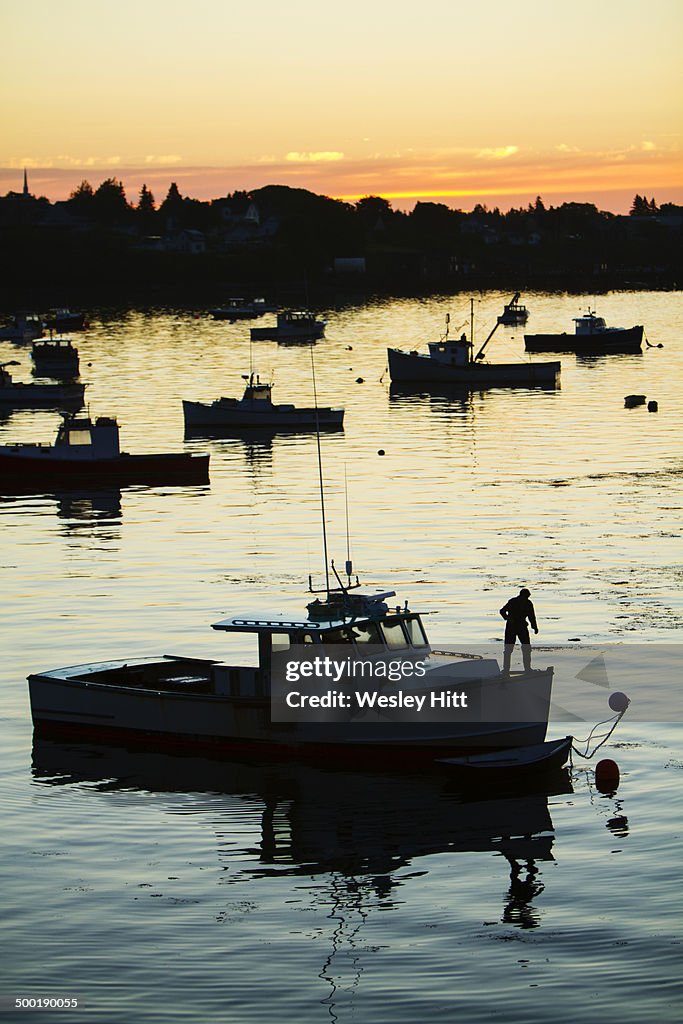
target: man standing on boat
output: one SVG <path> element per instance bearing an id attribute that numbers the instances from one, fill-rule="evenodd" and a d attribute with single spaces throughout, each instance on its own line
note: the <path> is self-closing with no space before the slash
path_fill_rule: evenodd
<path id="1" fill-rule="evenodd" d="M 525 672 L 531 671 L 531 650 L 527 620 L 537 635 L 538 631 L 534 607 L 530 599 L 530 591 L 522 587 L 518 596 L 510 599 L 500 610 L 500 614 L 506 622 L 504 644 L 504 653 L 503 674 L 509 676 L 512 653 L 516 640 L 519 639 L 522 648 L 523 666 Z"/>

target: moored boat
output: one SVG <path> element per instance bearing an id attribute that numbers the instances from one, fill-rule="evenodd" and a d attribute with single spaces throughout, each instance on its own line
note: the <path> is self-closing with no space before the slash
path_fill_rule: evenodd
<path id="1" fill-rule="evenodd" d="M 388 349 L 388 365 L 392 383 L 407 386 L 430 384 L 474 390 L 498 387 L 556 387 L 561 367 L 560 362 L 542 362 L 490 363 L 482 361 L 485 348 L 498 326 L 498 321 L 475 356 L 472 329 L 469 340 L 464 333 L 458 340 L 448 338 L 450 316 L 446 316 L 446 334 L 438 341 L 428 343 L 428 353 L 422 353 L 415 350 L 408 352 L 393 348 Z"/>
<path id="2" fill-rule="evenodd" d="M 78 350 L 73 344 L 71 340 L 66 338 L 51 338 L 38 340 L 33 343 L 31 353 L 34 364 L 35 373 L 41 376 L 68 378 L 77 377 L 79 372 L 79 355 Z"/>
<path id="3" fill-rule="evenodd" d="M 0 445 L 0 488 L 6 493 L 31 493 L 53 485 L 61 490 L 91 482 L 120 485 L 133 484 L 207 484 L 209 456 L 186 453 L 143 454 L 133 455 L 120 451 L 118 423 L 115 418 L 99 417 L 94 421 L 86 415 L 64 415 L 54 444 L 38 443 L 20 443 Z"/>
<path id="4" fill-rule="evenodd" d="M 308 604 L 308 614 L 298 619 L 283 615 L 238 615 L 213 623 L 217 631 L 251 637 L 257 657 L 249 664 L 171 655 L 155 658 L 131 658 L 39 672 L 28 677 L 33 723 L 40 734 L 85 735 L 92 739 L 136 741 L 163 747 L 205 748 L 226 757 L 292 758 L 307 762 L 373 764 L 388 768 L 414 763 L 432 764 L 435 759 L 511 749 L 544 743 L 554 669 L 503 676 L 495 658 L 448 654 L 431 649 L 419 613 L 387 603 L 394 593 L 354 594 L 350 583 Z M 332 656 L 332 664 L 345 666 L 345 680 L 325 681 L 325 666 Z M 346 693 L 350 701 L 355 688 L 365 696 L 357 705 L 330 702 L 332 694 Z M 402 682 L 387 673 L 401 664 Z M 305 666 L 324 666 L 313 679 Z M 299 681 L 292 682 L 292 666 L 300 666 Z M 299 710 L 308 694 L 308 712 Z M 426 715 L 414 710 L 426 702 Z M 456 703 L 466 693 L 471 703 Z M 361 683 L 355 669 L 363 667 Z"/>
<path id="5" fill-rule="evenodd" d="M 36 314 L 32 313 L 17 313 L 12 319 L 11 323 L 5 326 L 0 328 L 0 339 L 21 342 L 27 342 L 43 336 L 44 330 L 44 324 L 42 318 Z"/>
<path id="6" fill-rule="evenodd" d="M 67 308 L 55 308 L 50 310 L 45 319 L 45 326 L 53 331 L 60 332 L 67 330 L 81 330 L 86 329 L 89 325 L 85 314 L 81 312 L 75 312 Z"/>
<path id="7" fill-rule="evenodd" d="M 519 304 L 520 293 L 516 292 L 511 301 L 504 306 L 503 313 L 498 316 L 498 323 L 505 326 L 516 326 L 524 324 L 528 319 L 529 313 L 527 308 L 523 305 Z"/>
<path id="8" fill-rule="evenodd" d="M 318 320 L 312 312 L 306 311 L 286 310 L 277 314 L 276 324 L 268 327 L 252 328 L 250 334 L 252 340 L 313 340 L 323 337 L 327 321 Z"/>
<path id="9" fill-rule="evenodd" d="M 72 382 L 53 384 L 15 382 L 6 367 L 19 364 L 13 360 L 0 365 L 0 405 L 7 407 L 18 408 L 80 408 L 83 403 L 85 384 Z"/>
<path id="10" fill-rule="evenodd" d="M 183 411 L 186 431 L 190 432 L 242 430 L 257 429 L 273 432 L 311 432 L 317 429 L 338 430 L 343 428 L 344 409 L 327 407 L 302 408 L 289 404 L 273 404 L 272 399 L 272 382 L 262 382 L 257 374 L 252 373 L 244 378 L 247 382 L 242 399 L 221 397 L 209 404 L 183 400 Z"/>
<path id="11" fill-rule="evenodd" d="M 593 355 L 617 353 L 641 353 L 644 328 L 641 324 L 628 328 L 608 327 L 604 319 L 589 308 L 584 316 L 574 318 L 575 333 L 544 334 L 524 335 L 526 350 L 532 352 L 572 352 Z"/>
<path id="12" fill-rule="evenodd" d="M 277 313 L 277 307 L 267 304 L 265 298 L 259 297 L 248 301 L 242 298 L 230 298 L 223 306 L 210 309 L 209 312 L 214 319 L 221 320 L 237 320 L 258 318 L 267 313 Z"/>

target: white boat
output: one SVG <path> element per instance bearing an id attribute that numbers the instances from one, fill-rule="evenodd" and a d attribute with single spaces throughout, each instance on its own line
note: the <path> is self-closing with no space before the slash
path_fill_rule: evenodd
<path id="1" fill-rule="evenodd" d="M 450 317 L 446 317 L 446 333 L 438 342 L 429 342 L 427 354 L 413 350 L 408 352 L 392 348 L 388 348 L 388 365 L 392 383 L 407 387 L 429 384 L 475 390 L 498 387 L 556 387 L 561 368 L 560 362 L 538 362 L 490 363 L 482 361 L 485 348 L 498 326 L 498 321 L 475 356 L 472 329 L 469 340 L 464 333 L 459 339 L 448 338 Z"/>
<path id="2" fill-rule="evenodd" d="M 80 408 L 83 403 L 85 384 L 72 382 L 51 384 L 33 382 L 27 383 L 14 381 L 12 375 L 5 367 L 12 365 L 19 365 L 15 359 L 0 365 L 0 406 L 15 408 Z"/>
<path id="3" fill-rule="evenodd" d="M 626 328 L 608 327 L 604 319 L 589 308 L 585 315 L 574 318 L 575 331 L 573 335 L 567 333 L 524 335 L 525 349 L 534 352 L 558 352 L 567 351 L 579 354 L 593 355 L 617 353 L 641 353 L 644 329 L 642 325 Z"/>
<path id="4" fill-rule="evenodd" d="M 315 315 L 308 311 L 285 310 L 277 314 L 276 324 L 268 327 L 251 328 L 250 335 L 252 340 L 313 340 L 323 337 L 327 321 L 316 319 Z"/>
<path id="5" fill-rule="evenodd" d="M 251 639 L 255 656 L 249 663 L 167 655 L 156 658 L 132 658 L 47 670 L 28 677 L 33 722 L 39 735 L 51 734 L 179 747 L 205 748 L 226 757 L 290 758 L 307 762 L 371 763 L 385 768 L 544 743 L 554 669 L 503 676 L 496 659 L 437 652 L 430 647 L 419 612 L 387 604 L 394 592 L 363 594 L 358 591 L 349 583 L 308 604 L 308 614 L 298 619 L 283 614 L 240 614 L 215 622 L 213 629 Z M 356 666 L 364 666 L 361 693 L 368 696 L 354 709 L 338 705 L 330 709 L 319 701 L 334 691 L 318 677 L 311 680 L 302 667 L 341 653 L 350 677 L 348 694 L 358 687 Z M 321 710 L 301 712 L 297 703 L 305 692 L 318 698 Z M 403 665 L 403 683 L 387 681 L 389 666 Z M 419 698 L 432 709 L 424 716 L 415 711 Z M 291 665 L 302 668 L 298 683 L 291 684 Z M 470 704 L 457 707 L 457 695 L 469 694 Z"/>
<path id="6" fill-rule="evenodd" d="M 262 382 L 257 374 L 252 373 L 243 377 L 247 382 L 242 399 L 221 397 L 209 404 L 184 400 L 183 407 L 186 432 L 209 431 L 235 431 L 256 429 L 272 432 L 311 432 L 317 430 L 338 430 L 343 428 L 344 409 L 327 407 L 302 408 L 289 404 L 273 404 L 272 399 L 272 382 Z"/>

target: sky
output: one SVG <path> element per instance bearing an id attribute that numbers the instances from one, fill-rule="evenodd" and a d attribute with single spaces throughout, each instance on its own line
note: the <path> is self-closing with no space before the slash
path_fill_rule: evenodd
<path id="1" fill-rule="evenodd" d="M 625 213 L 636 193 L 683 204 L 683 0 L 476 0 L 428 0 L 406 6 L 385 0 L 347 0 L 337 5 L 315 0 L 192 0 L 118 0 L 114 5 L 96 0 L 0 0 L 3 59 L 0 65 L 0 194 L 21 188 L 24 166 L 32 193 L 54 200 L 66 198 L 84 177 L 95 186 L 108 177 L 119 177 L 133 201 L 144 181 L 161 201 L 174 180 L 184 195 L 207 199 L 271 184 L 285 184 L 352 201 L 370 193 L 387 197 L 395 208 L 411 209 L 419 199 L 470 210 L 477 201 L 506 209 L 543 197 L 546 205 L 575 200 L 595 202 L 600 208 Z"/>

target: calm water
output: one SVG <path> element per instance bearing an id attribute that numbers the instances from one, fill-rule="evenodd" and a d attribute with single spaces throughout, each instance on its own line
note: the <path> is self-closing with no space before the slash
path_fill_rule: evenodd
<path id="1" fill-rule="evenodd" d="M 77 341 L 92 414 L 117 413 L 126 451 L 190 450 L 211 452 L 211 486 L 1 498 L 4 655 L 2 666 L 4 974 L 5 1018 L 153 1022 L 170 1020 L 239 1021 L 502 1021 L 678 1019 L 681 921 L 681 725 L 625 720 L 604 751 L 621 766 L 621 786 L 610 796 L 596 790 L 592 762 L 582 762 L 550 793 L 463 795 L 442 778 L 392 778 L 203 762 L 71 744 L 33 743 L 25 679 L 29 671 L 90 660 L 158 653 L 226 654 L 226 640 L 207 627 L 220 616 L 243 611 L 303 611 L 308 573 L 321 580 L 322 559 L 314 437 L 183 441 L 181 399 L 239 395 L 250 364 L 248 328 L 163 310 L 100 314 Z M 543 641 L 598 646 L 604 642 L 680 643 L 683 638 L 681 579 L 683 299 L 680 293 L 620 293 L 598 298 L 526 294 L 532 331 L 568 329 L 590 301 L 611 325 L 642 323 L 653 346 L 640 355 L 586 360 L 563 354 L 559 392 L 491 391 L 462 399 L 436 395 L 393 395 L 385 372 L 387 344 L 414 348 L 438 336 L 448 311 L 455 331 L 470 315 L 466 299 L 400 300 L 327 311 L 327 337 L 314 346 L 318 401 L 346 406 L 345 431 L 323 438 L 331 553 L 341 565 L 346 557 L 345 476 L 348 482 L 352 555 L 365 583 L 394 589 L 415 608 L 438 612 L 427 620 L 432 640 L 462 646 L 500 638 L 499 606 L 523 584 L 532 589 Z M 278 400 L 312 404 L 310 348 L 258 342 L 250 356 L 263 375 L 274 373 Z M 58 414 L 25 410 L 0 421 L 1 440 L 51 440 Z M 521 357 L 523 330 L 499 329 L 489 347 L 492 360 Z M 507 297 L 488 292 L 476 303 L 477 333 L 482 341 Z M 78 997 L 79 1010 L 13 1010 L 20 997 Z M 18 357 L 17 380 L 30 377 L 28 350 L 4 342 L 0 361 Z M 659 413 L 622 407 L 631 392 L 659 401 Z"/>

